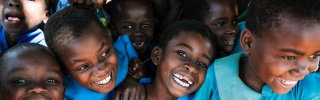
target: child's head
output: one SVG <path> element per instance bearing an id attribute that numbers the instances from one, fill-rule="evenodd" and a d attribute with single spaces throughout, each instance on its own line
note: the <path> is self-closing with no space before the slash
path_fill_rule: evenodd
<path id="1" fill-rule="evenodd" d="M 81 85 L 92 90 L 102 93 L 107 93 L 112 90 L 115 86 L 117 71 L 117 66 L 118 64 L 116 54 L 112 42 L 111 34 L 102 24 L 99 20 L 95 13 L 96 12 L 92 7 L 92 9 L 82 6 L 70 6 L 58 11 L 51 16 L 45 26 L 45 36 L 46 42 L 49 48 L 57 55 L 59 60 L 64 64 L 64 67 L 70 76 L 71 75 Z"/>
<path id="2" fill-rule="evenodd" d="M 154 48 L 151 58 L 154 63 L 157 67 L 157 71 L 155 81 L 160 87 L 166 89 L 169 93 L 175 97 L 181 97 L 192 92 L 193 92 L 199 88 L 203 82 L 205 77 L 206 71 L 210 63 L 214 60 L 215 50 L 214 36 L 208 27 L 204 24 L 200 22 L 193 20 L 180 21 L 182 22 L 175 23 L 167 27 L 164 31 L 160 39 L 158 46 Z"/>
<path id="3" fill-rule="evenodd" d="M 0 22 L 4 29 L 6 33 L 9 33 L 15 35 L 21 34 L 34 28 L 39 25 L 48 18 L 49 14 L 49 0 L 32 0 L 34 1 L 28 0 L 1 0 L 0 3 L 0 9 L 1 13 L 0 18 Z"/>
<path id="4" fill-rule="evenodd" d="M 249 63 L 248 68 L 251 73 L 250 76 L 259 77 L 254 79 L 248 79 L 253 82 L 269 85 L 273 91 L 279 94 L 287 93 L 293 87 L 297 84 L 298 81 L 304 78 L 304 76 L 308 74 L 314 70 L 318 64 L 318 57 L 320 54 L 320 15 L 320 0 L 253 0 L 250 5 L 246 21 L 247 28 L 242 32 L 241 39 L 241 44 L 245 53 L 249 55 Z"/>
<path id="5" fill-rule="evenodd" d="M 57 59 L 51 51 L 45 47 L 41 45 L 37 44 L 31 44 L 26 43 L 20 44 L 15 46 L 11 48 L 2 55 L 0 59 L 0 92 L 1 90 L 0 97 L 1 100 L 13 100 L 36 99 L 57 100 L 62 100 L 63 98 L 64 89 L 62 75 Z"/>
<path id="6" fill-rule="evenodd" d="M 187 19 L 194 19 L 202 22 L 209 26 L 214 35 L 215 35 L 218 48 L 217 49 L 223 53 L 227 53 L 231 51 L 235 42 L 236 37 L 238 33 L 237 22 L 237 18 L 238 14 L 237 5 L 235 0 L 199 0 L 195 2 L 194 0 L 187 0 L 185 5 L 184 12 L 184 17 Z"/>
<path id="7" fill-rule="evenodd" d="M 115 35 L 122 35 L 127 34 L 130 38 L 130 39 L 136 50 L 139 55 L 139 56 L 145 54 L 148 47 L 152 41 L 153 35 L 153 31 L 154 27 L 153 22 L 153 10 L 151 3 L 147 0 L 118 0 L 110 2 L 111 8 L 108 10 L 112 10 L 110 11 L 111 19 L 111 23 L 113 26 L 116 33 Z"/>

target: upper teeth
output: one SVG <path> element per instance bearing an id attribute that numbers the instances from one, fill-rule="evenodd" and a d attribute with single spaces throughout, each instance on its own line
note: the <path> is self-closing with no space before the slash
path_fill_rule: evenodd
<path id="1" fill-rule="evenodd" d="M 279 77 L 279 79 L 283 84 L 288 85 L 294 85 L 299 81 L 293 81 L 281 79 Z"/>
<path id="2" fill-rule="evenodd" d="M 183 76 L 182 76 L 178 74 L 174 74 L 174 77 L 173 77 L 176 82 L 180 85 L 184 87 L 189 87 L 192 83 L 193 85 L 193 82 L 187 79 L 183 79 Z M 180 80 L 184 80 L 188 82 L 186 83 Z M 186 76 L 185 78 L 187 78 Z"/>
<path id="3" fill-rule="evenodd" d="M 110 82 L 111 78 L 111 75 L 109 75 L 109 76 L 102 80 L 97 82 L 93 82 L 96 84 L 101 85 L 108 84 L 106 83 Z"/>
<path id="4" fill-rule="evenodd" d="M 144 42 L 140 42 L 142 43 L 134 43 L 132 44 L 136 47 L 140 47 L 144 45 Z"/>

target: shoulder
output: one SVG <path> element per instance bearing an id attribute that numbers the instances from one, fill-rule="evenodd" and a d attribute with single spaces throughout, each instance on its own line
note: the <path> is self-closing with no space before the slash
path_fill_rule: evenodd
<path id="1" fill-rule="evenodd" d="M 305 78 L 298 82 L 296 86 L 292 89 L 292 92 L 294 92 L 296 96 L 297 99 L 309 100 L 317 98 L 319 99 L 320 97 L 320 74 L 316 73 L 310 73 L 309 75 L 305 76 Z"/>

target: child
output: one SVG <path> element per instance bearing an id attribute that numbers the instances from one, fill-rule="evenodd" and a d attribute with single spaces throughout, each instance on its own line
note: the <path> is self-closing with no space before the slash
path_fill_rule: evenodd
<path id="1" fill-rule="evenodd" d="M 64 87 L 63 83 L 62 74 L 60 69 L 59 64 L 54 55 L 50 50 L 43 46 L 38 44 L 28 43 L 24 43 L 15 46 L 11 48 L 5 53 L 1 56 L 0 61 L 0 92 L 1 90 L 0 97 L 1 100 L 32 100 L 37 99 L 37 100 L 41 99 L 50 100 L 62 100 L 63 98 Z"/>
<path id="2" fill-rule="evenodd" d="M 176 23 L 175 23 L 167 27 L 164 31 L 157 47 L 154 48 L 152 54 L 151 58 L 154 63 L 157 67 L 156 75 L 155 80 L 151 83 L 146 85 L 147 100 L 153 100 L 157 99 L 168 100 L 174 100 L 178 98 L 193 92 L 199 88 L 203 82 L 205 77 L 206 71 L 210 63 L 214 60 L 215 48 L 214 39 L 213 35 L 208 27 L 204 24 L 200 22 L 192 20 L 188 20 Z"/>
<path id="3" fill-rule="evenodd" d="M 244 52 L 232 55 L 224 58 L 218 59 L 209 67 L 204 84 L 201 87 L 197 92 L 194 99 L 197 100 L 219 99 L 224 100 L 249 100 L 247 99 L 257 100 L 261 99 L 266 100 L 320 100 L 320 86 L 319 84 L 320 78 L 319 74 L 313 73 L 318 64 L 320 49 L 319 39 L 320 35 L 320 7 L 319 9 L 320 1 L 318 0 L 252 0 L 247 14 L 246 25 L 247 29 L 243 31 L 240 38 L 241 42 L 240 43 Z M 249 56 L 245 58 L 244 53 Z"/>
<path id="4" fill-rule="evenodd" d="M 115 45 L 116 48 L 113 46 L 110 32 L 105 28 L 99 20 L 95 13 L 95 9 L 83 6 L 70 6 L 60 10 L 52 15 L 48 21 L 45 27 L 45 34 L 46 42 L 48 46 L 58 58 L 64 66 L 66 71 L 69 76 L 64 77 L 65 82 L 66 86 L 65 99 L 73 99 L 77 100 L 82 99 L 91 99 L 96 100 L 109 99 L 113 99 L 114 92 L 112 91 L 119 83 L 123 81 L 127 74 L 128 68 L 128 62 L 135 56 L 129 56 L 136 51 L 131 47 L 132 52 L 123 50 L 130 49 L 130 43 L 123 43 L 123 45 Z M 137 93 L 144 92 L 143 90 L 136 90 Z M 130 96 L 135 96 L 135 94 L 130 94 Z M 120 41 L 121 42 L 131 42 L 129 41 Z M 120 48 L 126 48 L 124 49 L 117 49 Z M 122 38 L 128 38 L 127 36 Z"/>
<path id="5" fill-rule="evenodd" d="M 1 0 L 0 3 L 0 12 L 1 10 L 0 19 L 0 55 L 2 54 L 11 47 L 17 44 L 23 43 L 25 42 L 41 44 L 46 46 L 44 39 L 43 32 L 39 27 L 42 23 L 46 21 L 49 15 L 49 8 L 48 6 L 49 0 L 37 0 L 33 1 L 21 0 Z"/>
<path id="6" fill-rule="evenodd" d="M 237 20 L 238 13 L 236 1 L 234 0 L 197 0 L 196 2 L 193 0 L 187 0 L 185 4 L 184 12 L 183 12 L 185 20 L 186 19 L 194 19 L 202 22 L 209 26 L 217 39 L 216 40 L 216 41 L 218 45 L 218 51 L 219 57 L 222 57 L 227 55 L 232 50 L 238 33 Z"/>
<path id="7" fill-rule="evenodd" d="M 117 37 L 118 36 L 125 35 L 125 34 L 129 36 L 131 41 L 135 48 L 141 61 L 143 62 L 147 62 L 148 63 L 143 66 L 147 68 L 153 67 L 151 63 L 150 56 L 151 52 L 154 47 L 153 40 L 152 42 L 153 36 L 153 31 L 154 27 L 152 6 L 150 1 L 145 0 L 117 0 L 115 1 L 111 1 L 109 7 L 110 7 L 109 12 L 111 16 L 111 24 L 113 28 L 111 30 L 115 31 L 113 35 Z M 150 76 L 153 77 L 153 76 L 149 74 L 154 74 L 152 68 L 150 73 L 146 76 Z M 143 73 L 141 77 L 139 78 L 143 77 Z"/>

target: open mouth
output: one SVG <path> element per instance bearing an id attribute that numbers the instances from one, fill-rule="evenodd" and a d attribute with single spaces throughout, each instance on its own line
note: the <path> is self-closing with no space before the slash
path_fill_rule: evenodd
<path id="1" fill-rule="evenodd" d="M 222 40 L 223 43 L 229 45 L 234 45 L 235 41 L 235 39 L 229 39 L 227 40 Z"/>
<path id="2" fill-rule="evenodd" d="M 22 17 L 20 17 L 12 15 L 5 15 L 5 21 L 12 23 L 17 23 L 23 21 Z"/>
<path id="3" fill-rule="evenodd" d="M 280 83 L 281 84 L 285 86 L 286 87 L 292 87 L 296 85 L 298 81 L 284 80 L 286 79 L 277 78 L 277 79 Z"/>
<path id="4" fill-rule="evenodd" d="M 180 85 L 181 86 L 187 88 L 191 87 L 192 84 L 193 86 L 193 81 L 189 78 L 186 76 L 184 76 L 180 74 L 175 73 L 173 76 L 174 81 Z"/>
<path id="5" fill-rule="evenodd" d="M 111 80 L 111 73 L 110 76 L 109 74 L 107 78 L 106 76 L 106 78 L 96 82 L 92 82 L 95 84 L 99 85 L 103 85 L 108 84 Z"/>
<path id="6" fill-rule="evenodd" d="M 140 48 L 144 46 L 145 42 L 133 42 L 133 46 L 137 48 Z"/>

